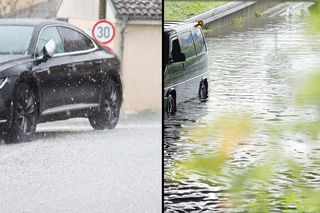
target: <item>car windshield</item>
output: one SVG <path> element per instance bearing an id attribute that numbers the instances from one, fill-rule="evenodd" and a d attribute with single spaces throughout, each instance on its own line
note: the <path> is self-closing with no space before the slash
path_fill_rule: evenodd
<path id="1" fill-rule="evenodd" d="M 32 37 L 33 30 L 34 26 L 13 26 L 4 25 L 0 26 L 0 54 L 26 54 Z"/>

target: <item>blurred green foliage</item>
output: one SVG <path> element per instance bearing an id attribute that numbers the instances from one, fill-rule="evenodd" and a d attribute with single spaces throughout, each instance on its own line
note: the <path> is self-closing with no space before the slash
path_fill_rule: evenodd
<path id="1" fill-rule="evenodd" d="M 175 170 L 177 170 L 177 178 L 182 179 L 186 177 L 189 172 L 196 171 L 208 179 L 207 183 L 224 173 L 224 168 L 228 166 L 229 159 L 232 157 L 232 152 L 238 149 L 240 142 L 249 138 L 256 131 L 263 131 L 267 134 L 272 136 L 273 140 L 268 146 L 265 156 L 263 156 L 264 164 L 254 164 L 247 168 L 242 169 L 238 174 L 233 175 L 229 191 L 231 195 L 228 206 L 235 207 L 246 212 L 273 212 L 275 203 L 278 203 L 278 209 L 282 209 L 283 212 L 320 212 L 320 188 L 315 188 L 308 185 L 304 182 L 305 175 L 308 171 L 297 160 L 282 154 L 286 152 L 276 145 L 289 133 L 304 135 L 317 142 L 320 140 L 320 118 L 309 120 L 299 120 L 288 123 L 269 123 L 255 124 L 251 118 L 252 116 L 240 113 L 235 114 L 224 114 L 214 120 L 205 127 L 197 127 L 188 130 L 188 134 L 199 142 L 206 140 L 212 140 L 217 141 L 217 146 L 208 151 L 206 155 L 198 156 L 194 156 L 182 162 L 177 162 Z M 301 81 L 295 97 L 295 104 L 302 106 L 312 105 L 317 107 L 320 116 L 320 70 Z M 310 22 L 305 30 L 315 33 L 320 33 L 320 0 L 317 0 L 315 5 L 310 8 Z M 292 181 L 285 187 L 279 188 L 279 197 L 272 198 L 269 188 L 275 185 L 279 174 L 284 173 Z M 316 159 L 318 167 L 320 170 L 320 159 Z"/>
<path id="2" fill-rule="evenodd" d="M 262 11 L 256 11 L 255 13 L 255 17 L 258 18 L 262 17 L 264 15 L 260 12 Z"/>
<path id="3" fill-rule="evenodd" d="M 320 88 L 319 84 L 320 80 L 320 74 L 317 72 L 307 77 L 306 79 L 302 80 L 302 82 L 299 89 L 299 93 L 297 95 L 297 103 L 300 104 L 316 104 L 320 105 Z"/>
<path id="4" fill-rule="evenodd" d="M 234 25 L 239 28 L 243 28 L 245 23 L 245 21 L 243 17 L 238 17 L 234 19 L 233 22 Z"/>
<path id="5" fill-rule="evenodd" d="M 315 2 L 309 9 L 310 15 L 309 17 L 310 21 L 308 26 L 308 30 L 315 33 L 320 33 L 320 0 L 315 0 Z"/>

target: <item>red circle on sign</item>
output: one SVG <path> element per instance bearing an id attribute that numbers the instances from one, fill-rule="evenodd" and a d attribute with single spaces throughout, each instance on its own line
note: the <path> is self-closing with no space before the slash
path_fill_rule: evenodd
<path id="1" fill-rule="evenodd" d="M 97 22 L 94 26 L 92 30 L 92 33 L 94 40 L 101 44 L 107 44 L 113 40 L 115 36 L 115 31 L 116 33 L 114 25 L 110 22 L 106 20 L 101 20 Z M 113 33 L 112 37 L 109 40 L 105 42 L 98 41 L 100 40 L 96 38 L 95 32 L 95 28 L 100 24 L 102 23 L 106 23 L 110 25 L 112 27 Z"/>

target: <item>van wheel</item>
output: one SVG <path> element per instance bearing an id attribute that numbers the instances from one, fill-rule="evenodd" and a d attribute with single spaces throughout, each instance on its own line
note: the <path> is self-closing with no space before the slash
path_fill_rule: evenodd
<path id="1" fill-rule="evenodd" d="M 202 101 L 206 101 L 208 98 L 208 88 L 207 84 L 203 81 L 201 81 L 199 88 L 199 94 L 198 92 L 199 96 L 199 99 Z"/>
<path id="2" fill-rule="evenodd" d="M 6 140 L 9 144 L 11 142 L 15 142 L 31 141 L 34 134 L 36 130 L 37 118 L 38 114 L 37 103 L 36 98 L 34 92 L 29 85 L 25 83 L 20 83 L 17 87 L 14 94 L 13 107 L 13 117 L 11 122 L 12 124 L 11 128 L 7 130 Z"/>
<path id="3" fill-rule="evenodd" d="M 167 103 L 166 107 L 167 106 L 166 108 L 167 114 L 172 115 L 176 112 L 176 102 L 174 96 L 171 94 L 169 94 L 167 98 Z"/>
<path id="4" fill-rule="evenodd" d="M 92 127 L 97 130 L 102 130 L 106 128 L 109 129 L 114 129 L 117 124 L 119 118 L 121 102 L 121 97 L 119 89 L 115 81 L 111 79 L 109 79 L 106 83 L 106 87 L 104 95 L 104 99 L 99 113 L 89 116 L 89 121 Z"/>

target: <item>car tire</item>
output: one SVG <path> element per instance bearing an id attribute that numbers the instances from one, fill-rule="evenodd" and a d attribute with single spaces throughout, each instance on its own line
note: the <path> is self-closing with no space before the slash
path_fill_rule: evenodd
<path id="1" fill-rule="evenodd" d="M 35 133 L 36 129 L 38 114 L 38 110 L 36 97 L 34 92 L 32 88 L 28 84 L 24 83 L 19 83 L 15 90 L 12 104 L 13 114 L 11 122 L 11 127 L 7 129 L 6 140 L 7 143 L 15 143 L 20 142 L 31 141 Z"/>
<path id="2" fill-rule="evenodd" d="M 106 82 L 106 86 L 105 88 L 103 101 L 100 107 L 100 108 L 99 112 L 89 116 L 89 121 L 92 127 L 97 130 L 111 129 L 115 128 L 118 122 L 119 117 L 120 113 L 121 100 L 121 96 L 118 85 L 117 84 L 113 79 L 108 79 Z"/>
<path id="3" fill-rule="evenodd" d="M 172 115 L 175 114 L 176 110 L 176 101 L 174 96 L 170 93 L 169 95 L 168 93 L 166 107 L 166 111 L 168 115 Z"/>
<path id="4" fill-rule="evenodd" d="M 205 81 L 201 81 L 199 88 L 199 93 L 198 91 L 200 101 L 207 101 L 208 97 L 208 84 L 205 83 Z"/>

